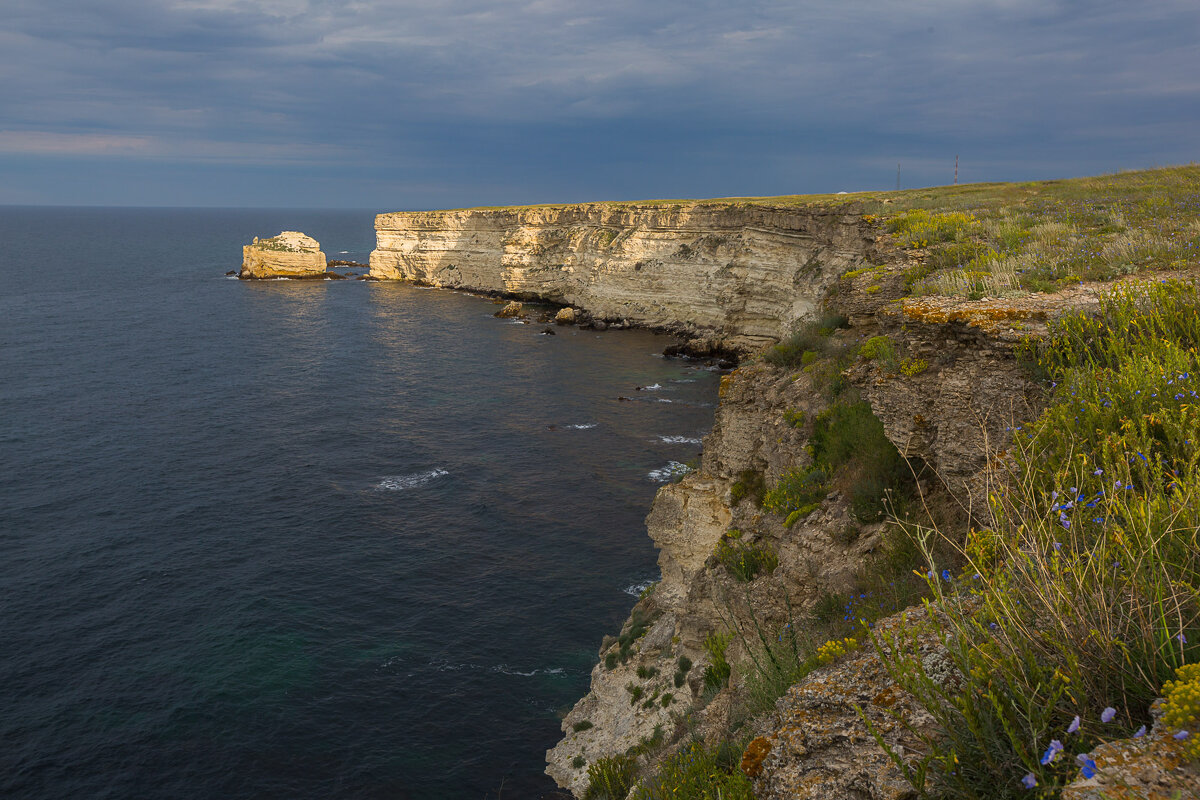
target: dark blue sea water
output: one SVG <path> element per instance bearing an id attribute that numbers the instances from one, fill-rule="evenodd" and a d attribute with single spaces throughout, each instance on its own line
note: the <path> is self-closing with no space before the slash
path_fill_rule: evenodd
<path id="1" fill-rule="evenodd" d="M 657 574 L 643 519 L 656 488 L 651 471 L 696 456 L 715 404 L 716 374 L 656 356 L 670 339 L 636 331 L 539 333 L 542 327 L 494 319 L 490 300 L 453 293 L 358 281 L 245 283 L 225 278 L 250 238 L 298 228 L 318 238 L 329 257 L 364 261 L 374 242 L 371 212 L 59 209 L 0 209 L 0 796 L 39 798 L 442 798 L 536 797 L 551 791 L 542 756 L 558 737 L 558 714 L 583 694 L 602 634 L 616 631 L 634 599 L 624 590 Z"/>

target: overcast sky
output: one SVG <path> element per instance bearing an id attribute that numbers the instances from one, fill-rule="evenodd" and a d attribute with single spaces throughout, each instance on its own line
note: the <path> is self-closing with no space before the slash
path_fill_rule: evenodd
<path id="1" fill-rule="evenodd" d="M 952 183 L 955 154 L 960 157 L 960 181 L 1013 180 L 1082 175 L 1200 160 L 1200 3 L 1196 0 L 1060 2 L 1056 0 L 742 0 L 533 0 L 4 0 L 0 38 L 0 203 L 348 207 L 397 209 L 590 200 L 781 194 L 895 187 L 897 162 L 904 187 Z"/>

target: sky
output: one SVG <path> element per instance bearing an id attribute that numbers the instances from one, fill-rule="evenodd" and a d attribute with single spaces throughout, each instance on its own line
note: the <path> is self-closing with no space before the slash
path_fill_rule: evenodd
<path id="1" fill-rule="evenodd" d="M 957 155 L 960 182 L 1068 177 L 1200 161 L 1200 4 L 1194 0 L 906 0 L 688 0 L 444 0 L 4 0 L 0 39 L 0 204 L 361 208 L 392 210 L 599 200 L 773 195 L 895 188 L 897 168 L 904 188 L 952 183 Z"/>

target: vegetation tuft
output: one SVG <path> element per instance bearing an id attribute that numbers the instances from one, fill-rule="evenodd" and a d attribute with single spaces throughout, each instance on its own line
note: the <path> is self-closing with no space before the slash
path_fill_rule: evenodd
<path id="1" fill-rule="evenodd" d="M 1122 287 L 1103 299 L 1099 315 L 1072 315 L 1054 324 L 1039 359 L 1052 380 L 1053 403 L 1030 428 L 1015 433 L 1004 489 L 992 497 L 995 526 L 972 534 L 965 548 L 966 569 L 956 577 L 930 563 L 930 586 L 944 615 L 930 615 L 929 626 L 947 643 L 950 663 L 965 685 L 951 692 L 932 675 L 918 646 L 908 636 L 876 644 L 890 671 L 938 721 L 938 734 L 926 740 L 926 758 L 906 773 L 918 791 L 972 798 L 1025 797 L 1031 784 L 1050 797 L 1080 773 L 1072 754 L 1087 752 L 1101 740 L 1126 736 L 1148 721 L 1148 702 L 1177 674 L 1176 670 L 1200 657 L 1200 412 L 1196 392 L 1200 390 L 1200 299 L 1195 286 L 1163 282 Z M 977 606 L 950 602 L 951 586 L 978 596 Z M 1051 742 L 1067 743 L 1062 759 Z"/>

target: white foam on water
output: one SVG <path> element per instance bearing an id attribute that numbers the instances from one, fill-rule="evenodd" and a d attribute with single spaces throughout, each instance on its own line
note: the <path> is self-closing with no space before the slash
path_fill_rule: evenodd
<path id="1" fill-rule="evenodd" d="M 556 668 L 536 669 L 526 672 L 513 669 L 504 663 L 491 668 L 492 672 L 508 675 L 528 677 L 540 674 L 562 674 L 564 670 L 561 668 Z"/>
<path id="2" fill-rule="evenodd" d="M 398 491 L 416 488 L 426 484 L 440 477 L 448 475 L 448 471 L 440 469 L 434 469 L 429 471 L 405 475 L 384 477 L 373 487 L 379 490 Z"/>
<path id="3" fill-rule="evenodd" d="M 685 464 L 675 461 L 670 461 L 667 465 L 650 471 L 647 476 L 652 481 L 664 483 L 692 472 L 693 470 Z"/>
<path id="4" fill-rule="evenodd" d="M 591 429 L 597 427 L 598 423 L 585 423 L 583 424 L 573 424 L 564 426 L 565 428 L 579 430 L 584 430 Z"/>
<path id="5" fill-rule="evenodd" d="M 623 589 L 624 593 L 639 599 L 643 591 L 644 591 L 652 585 L 656 583 L 656 580 L 648 580 L 628 586 Z"/>
<path id="6" fill-rule="evenodd" d="M 659 435 L 658 437 L 662 442 L 672 444 L 687 444 L 698 445 L 702 444 L 702 439 L 697 437 L 675 436 L 669 436 Z"/>
<path id="7" fill-rule="evenodd" d="M 661 390 L 664 388 L 660 383 L 656 383 L 648 386 L 640 387 L 642 391 L 656 391 Z"/>

